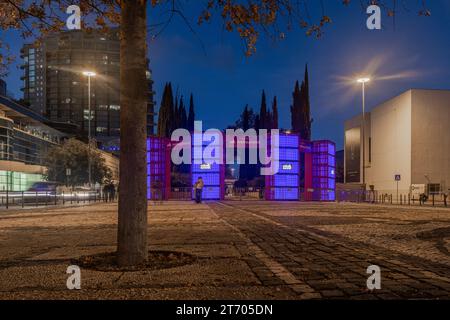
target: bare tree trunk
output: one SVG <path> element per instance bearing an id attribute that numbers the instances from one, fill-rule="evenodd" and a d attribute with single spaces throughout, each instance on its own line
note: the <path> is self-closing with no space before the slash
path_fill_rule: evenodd
<path id="1" fill-rule="evenodd" d="M 131 266 L 140 264 L 146 261 L 148 256 L 147 240 L 146 157 L 146 114 L 147 102 L 146 57 L 146 0 L 121 0 L 121 7 L 120 84 L 121 108 L 120 119 L 121 135 L 120 144 L 121 148 L 120 167 L 120 189 L 118 227 L 118 263 L 122 266 Z"/>

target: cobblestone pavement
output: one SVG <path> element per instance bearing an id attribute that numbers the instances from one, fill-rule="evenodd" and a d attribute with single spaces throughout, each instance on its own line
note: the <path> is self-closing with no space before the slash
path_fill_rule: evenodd
<path id="1" fill-rule="evenodd" d="M 309 204 L 296 202 L 284 203 L 249 201 L 231 201 L 210 205 L 221 219 L 240 231 L 241 235 L 248 240 L 249 255 L 245 258 L 263 284 L 284 283 L 299 294 L 299 298 L 312 298 L 393 299 L 401 298 L 426 299 L 438 298 L 443 299 L 450 299 L 450 260 L 449 252 L 450 234 L 450 210 L 445 209 L 396 207 L 346 204 Z M 382 289 L 370 292 L 366 288 L 366 268 L 371 265 L 378 265 L 381 269 Z"/>
<path id="2" fill-rule="evenodd" d="M 450 210 L 408 208 L 342 204 L 277 203 L 253 201 L 229 201 L 196 205 L 189 202 L 172 202 L 149 206 L 149 241 L 151 250 L 171 250 L 189 253 L 197 258 L 193 264 L 169 269 L 132 272 L 104 272 L 82 269 L 82 290 L 69 291 L 66 287 L 66 269 L 73 259 L 85 255 L 114 251 L 116 242 L 117 204 L 100 204 L 83 207 L 60 208 L 5 212 L 0 213 L 0 299 L 274 299 L 340 299 L 344 298 L 361 299 L 430 298 L 450 299 L 449 248 Z M 382 290 L 370 292 L 366 289 L 367 267 L 373 264 L 381 266 Z"/>

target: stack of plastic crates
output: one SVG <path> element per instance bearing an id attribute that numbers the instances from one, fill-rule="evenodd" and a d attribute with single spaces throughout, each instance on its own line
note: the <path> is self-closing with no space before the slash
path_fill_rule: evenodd
<path id="1" fill-rule="evenodd" d="M 147 199 L 152 200 L 166 200 L 169 198 L 170 188 L 170 148 L 168 139 L 153 136 L 147 138 Z"/>
<path id="2" fill-rule="evenodd" d="M 266 176 L 265 180 L 266 184 L 265 189 L 265 196 L 266 200 L 276 200 L 280 201 L 287 200 L 299 200 L 300 166 L 300 161 L 299 144 L 300 140 L 298 135 L 292 134 L 280 134 L 279 139 L 279 170 L 277 174 L 269 176 Z"/>
<path id="3" fill-rule="evenodd" d="M 312 141 L 312 162 L 313 190 L 314 188 L 313 196 L 313 200 L 318 201 L 335 201 L 336 181 L 335 172 L 336 168 L 335 159 L 336 148 L 334 143 L 326 140 L 320 141 Z"/>
<path id="4" fill-rule="evenodd" d="M 192 152 L 192 159 L 191 170 L 192 186 L 196 183 L 199 177 L 201 177 L 204 183 L 204 187 L 202 193 L 202 200 L 223 200 L 225 191 L 225 185 L 224 181 L 225 175 L 225 168 L 223 164 L 213 163 L 213 159 L 203 159 L 203 153 L 206 147 L 212 143 L 203 141 L 201 151 L 194 146 Z M 216 146 L 223 149 L 222 142 L 217 142 Z M 193 188 L 192 196 L 193 200 L 195 197 L 195 191 Z M 195 135 L 199 133 L 194 133 L 193 141 L 196 141 Z"/>

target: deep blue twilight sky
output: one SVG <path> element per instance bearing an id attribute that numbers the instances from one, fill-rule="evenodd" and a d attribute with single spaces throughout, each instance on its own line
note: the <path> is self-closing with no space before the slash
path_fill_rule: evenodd
<path id="1" fill-rule="evenodd" d="M 277 94 L 280 113 L 280 126 L 290 128 L 290 107 L 295 80 L 303 78 L 305 63 L 309 64 L 314 139 L 330 139 L 335 141 L 340 149 L 343 144 L 343 124 L 345 120 L 357 114 L 361 109 L 360 87 L 352 81 L 358 74 L 369 74 L 373 79 L 367 90 L 367 101 L 369 109 L 379 103 L 410 88 L 450 89 L 450 0 L 428 0 L 432 13 L 432 17 L 419 17 L 417 13 L 420 8 L 415 0 L 409 0 L 411 12 L 403 11 L 397 16 L 395 26 L 390 18 L 383 16 L 383 30 L 370 32 L 365 26 L 366 16 L 356 1 L 348 7 L 344 7 L 341 1 L 325 1 L 325 12 L 334 22 L 326 27 L 323 39 L 307 38 L 300 28 L 287 33 L 286 40 L 275 42 L 262 35 L 258 43 L 258 52 L 250 58 L 244 57 L 242 44 L 237 35 L 222 31 L 220 20 L 199 27 L 195 23 L 200 7 L 192 1 L 185 3 L 187 17 L 192 20 L 197 34 L 192 34 L 181 18 L 175 16 L 173 21 L 156 39 L 149 42 L 149 51 L 158 107 L 164 83 L 170 81 L 187 98 L 192 91 L 195 97 L 197 120 L 203 120 L 205 128 L 224 128 L 236 120 L 246 103 L 259 111 L 261 92 L 264 88 L 270 101 Z M 9 89 L 17 99 L 21 97 L 20 70 L 14 64 L 7 79 Z M 13 53 L 18 56 L 23 40 L 14 32 L 8 31 L 4 38 L 10 43 Z M 309 12 L 313 22 L 320 17 L 321 9 L 318 1 L 309 1 Z M 161 11 L 151 11 L 149 21 L 161 21 Z"/>

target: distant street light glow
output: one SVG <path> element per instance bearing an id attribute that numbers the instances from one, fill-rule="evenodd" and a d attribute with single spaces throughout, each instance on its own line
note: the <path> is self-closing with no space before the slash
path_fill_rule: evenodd
<path id="1" fill-rule="evenodd" d="M 372 79 L 365 77 L 367 78 L 361 78 L 356 81 L 359 83 L 366 83 L 370 81 Z"/>
<path id="2" fill-rule="evenodd" d="M 96 73 L 92 71 L 84 71 L 81 73 L 85 76 L 92 77 L 96 76 Z"/>

